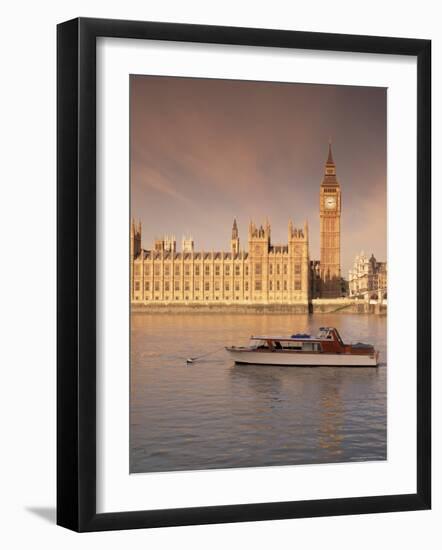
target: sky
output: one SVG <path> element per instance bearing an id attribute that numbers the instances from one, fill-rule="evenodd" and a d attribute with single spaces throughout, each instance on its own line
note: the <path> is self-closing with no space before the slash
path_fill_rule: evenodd
<path id="1" fill-rule="evenodd" d="M 261 225 L 268 218 L 271 225 L 273 244 L 286 244 L 289 218 L 299 227 L 308 219 L 311 259 L 319 259 L 319 192 L 330 139 L 342 196 L 341 233 L 341 274 L 346 277 L 356 254 L 362 251 L 386 261 L 386 88 L 243 81 L 133 75 L 131 79 L 131 145 L 131 216 L 142 222 L 142 246 L 151 249 L 155 237 L 174 233 L 180 251 L 182 236 L 192 234 L 196 250 L 229 251 L 233 218 L 237 219 L 241 248 L 246 249 L 249 220 Z"/>

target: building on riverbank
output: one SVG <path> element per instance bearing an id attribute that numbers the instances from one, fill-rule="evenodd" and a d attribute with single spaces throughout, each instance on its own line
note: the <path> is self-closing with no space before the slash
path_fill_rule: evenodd
<path id="1" fill-rule="evenodd" d="M 309 268 L 308 224 L 298 229 L 289 220 L 287 245 L 271 244 L 271 228 L 268 220 L 264 225 L 258 226 L 249 222 L 247 250 L 241 250 L 237 223 L 234 219 L 231 235 L 230 251 L 194 251 L 194 243 L 188 239 L 184 240 L 181 252 L 176 251 L 176 239 L 168 237 L 155 240 L 153 248 L 146 250 L 141 247 L 141 223 L 131 225 L 130 255 L 131 269 L 131 301 L 135 303 L 156 304 L 160 303 L 199 304 L 203 303 L 226 304 L 309 304 Z"/>
<path id="2" fill-rule="evenodd" d="M 241 248 L 238 226 L 235 219 L 231 230 L 230 251 L 208 251 L 196 250 L 193 237 L 183 237 L 181 251 L 177 250 L 177 238 L 168 235 L 155 239 L 152 247 L 147 249 L 142 248 L 142 226 L 132 221 L 130 239 L 130 290 L 131 302 L 138 305 L 185 304 L 244 305 L 277 304 L 299 306 L 307 312 L 313 298 L 337 299 L 344 295 L 340 264 L 340 239 L 341 192 L 336 173 L 330 142 L 319 194 L 320 238 L 320 260 L 310 261 L 308 227 L 307 221 L 300 227 L 295 227 L 292 221 L 288 222 L 287 244 L 273 244 L 271 240 L 271 227 L 268 221 L 259 226 L 251 221 L 248 230 L 247 247 Z"/>
<path id="3" fill-rule="evenodd" d="M 356 256 L 353 266 L 349 271 L 348 283 L 349 287 L 349 297 L 379 300 L 387 300 L 387 262 L 378 261 L 373 254 L 369 257 L 363 251 Z"/>

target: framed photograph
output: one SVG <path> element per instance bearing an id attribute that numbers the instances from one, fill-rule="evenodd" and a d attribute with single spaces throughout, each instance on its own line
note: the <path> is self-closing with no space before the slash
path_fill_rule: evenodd
<path id="1" fill-rule="evenodd" d="M 429 509 L 431 505 L 430 135 L 430 85 L 431 43 L 427 40 L 81 18 L 58 25 L 58 373 L 57 396 L 58 428 L 57 523 L 78 532 Z"/>

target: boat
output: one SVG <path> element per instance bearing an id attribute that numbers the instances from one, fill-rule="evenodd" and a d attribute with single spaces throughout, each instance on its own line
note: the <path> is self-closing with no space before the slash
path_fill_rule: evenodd
<path id="1" fill-rule="evenodd" d="M 379 353 L 371 344 L 358 343 L 354 344 L 345 344 L 336 328 L 332 327 L 321 327 L 315 337 L 308 334 L 294 334 L 289 337 L 263 336 L 252 336 L 248 346 L 241 347 L 231 346 L 225 348 L 237 364 L 243 364 L 303 367 L 312 366 L 357 367 L 378 367 Z"/>

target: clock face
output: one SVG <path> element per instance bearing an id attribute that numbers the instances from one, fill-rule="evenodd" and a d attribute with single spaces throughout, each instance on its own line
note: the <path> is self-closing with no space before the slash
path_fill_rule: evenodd
<path id="1" fill-rule="evenodd" d="M 332 209 L 336 207 L 336 198 L 334 197 L 328 196 L 330 197 L 326 197 L 324 201 L 325 207 L 325 208 L 330 209 Z"/>

